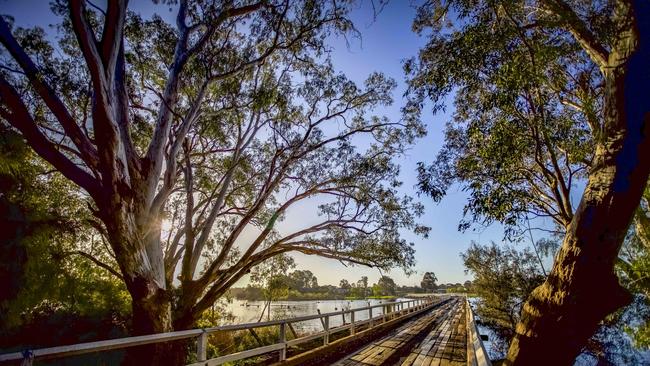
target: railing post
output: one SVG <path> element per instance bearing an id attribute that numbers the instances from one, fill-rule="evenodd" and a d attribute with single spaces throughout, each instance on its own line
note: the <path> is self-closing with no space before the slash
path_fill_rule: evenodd
<path id="1" fill-rule="evenodd" d="M 280 351 L 279 357 L 279 361 L 283 361 L 286 360 L 287 345 L 286 342 L 286 322 L 281 322 L 283 323 L 280 323 L 279 333 L 280 341 L 283 345 L 283 347 Z"/>
<path id="2" fill-rule="evenodd" d="M 207 359 L 207 347 L 208 333 L 204 330 L 199 336 L 197 342 L 197 360 L 200 361 L 206 361 Z"/>
<path id="3" fill-rule="evenodd" d="M 350 330 L 350 334 L 353 335 L 355 334 L 355 311 L 353 310 L 350 315 L 351 325 Z"/>
<path id="4" fill-rule="evenodd" d="M 323 318 L 324 317 L 321 317 L 319 318 L 324 329 L 325 329 L 326 326 L 324 321 Z M 320 316 L 321 312 L 320 309 L 317 309 L 317 312 Z"/>
<path id="5" fill-rule="evenodd" d="M 369 327 L 372 327 L 372 322 L 373 324 L 372 318 L 373 320 L 372 308 L 367 309 L 369 310 Z"/>
<path id="6" fill-rule="evenodd" d="M 325 316 L 324 321 L 324 327 L 325 331 L 324 340 L 324 345 L 328 345 L 329 343 L 329 333 L 330 335 L 329 326 L 329 316 Z"/>

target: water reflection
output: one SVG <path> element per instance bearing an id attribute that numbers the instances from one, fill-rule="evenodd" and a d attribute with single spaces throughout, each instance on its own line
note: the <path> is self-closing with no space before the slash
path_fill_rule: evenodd
<path id="1" fill-rule="evenodd" d="M 271 303 L 270 319 L 285 319 L 318 314 L 318 310 L 322 313 L 327 313 L 366 307 L 376 305 L 385 304 L 388 306 L 396 301 L 405 301 L 411 299 L 403 298 L 399 298 L 396 300 L 378 300 L 374 299 L 362 300 L 319 300 L 297 301 L 275 301 Z M 235 324 L 242 323 L 257 322 L 262 314 L 264 307 L 264 301 L 249 301 L 233 299 L 232 302 L 227 304 L 226 310 L 232 314 L 233 318 L 228 320 L 225 324 Z M 323 329 L 320 319 L 314 319 L 310 320 L 293 323 L 294 330 L 301 332 L 310 332 L 319 331 Z M 338 315 L 330 317 L 330 327 L 335 327 L 343 324 L 343 315 Z M 355 321 L 365 320 L 368 319 L 369 314 L 368 310 L 355 312 Z M 384 313 L 384 306 L 372 309 L 373 317 Z M 345 323 L 350 323 L 350 316 L 348 313 L 345 317 Z M 262 320 L 263 321 L 267 320 L 266 310 Z"/>

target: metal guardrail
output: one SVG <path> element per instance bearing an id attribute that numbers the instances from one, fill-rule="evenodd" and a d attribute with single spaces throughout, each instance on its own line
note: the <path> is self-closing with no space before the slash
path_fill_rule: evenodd
<path id="1" fill-rule="evenodd" d="M 279 361 L 285 360 L 288 346 L 292 346 L 323 337 L 323 344 L 327 345 L 332 334 L 349 329 L 351 335 L 355 334 L 357 327 L 368 324 L 370 329 L 377 320 L 385 322 L 387 317 L 395 315 L 400 316 L 422 310 L 435 303 L 432 298 L 387 303 L 327 313 L 271 321 L 230 325 L 200 329 L 196 329 L 131 337 L 32 350 L 28 352 L 33 359 L 46 359 L 66 357 L 111 350 L 121 349 L 149 344 L 195 338 L 197 342 L 197 362 L 189 366 L 208 365 L 216 365 L 260 355 L 271 352 L 279 351 Z M 207 349 L 208 335 L 222 331 L 232 331 L 245 330 L 271 326 L 279 326 L 279 339 L 277 343 L 207 360 Z M 323 326 L 323 331 L 290 340 L 286 336 L 286 329 L 290 324 L 314 319 L 320 319 Z M 25 358 L 23 352 L 0 354 L 0 362 L 13 361 L 19 361 Z M 343 325 L 336 327 L 329 327 L 330 319 L 334 316 L 342 316 L 344 321 Z M 355 314 L 361 311 L 368 311 L 368 319 L 360 321 L 355 321 Z M 385 308 L 379 316 L 373 317 L 373 311 L 377 308 Z M 350 323 L 345 323 L 345 314 L 349 314 Z"/>
<path id="2" fill-rule="evenodd" d="M 491 361 L 486 351 L 475 322 L 474 315 L 469 302 L 466 297 L 465 303 L 467 310 L 467 345 L 468 349 L 467 366 L 492 366 Z"/>

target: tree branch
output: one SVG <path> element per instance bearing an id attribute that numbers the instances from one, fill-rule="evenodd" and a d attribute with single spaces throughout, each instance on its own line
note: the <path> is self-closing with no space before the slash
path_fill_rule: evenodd
<path id="1" fill-rule="evenodd" d="M 95 169 L 98 164 L 98 156 L 97 151 L 88 137 L 83 133 L 70 113 L 64 104 L 51 87 L 46 82 L 41 72 L 12 35 L 8 25 L 5 21 L 3 17 L 0 17 L 0 41 L 22 69 L 29 80 L 34 89 L 42 99 L 59 122 L 79 151 L 85 162 L 91 169 Z"/>

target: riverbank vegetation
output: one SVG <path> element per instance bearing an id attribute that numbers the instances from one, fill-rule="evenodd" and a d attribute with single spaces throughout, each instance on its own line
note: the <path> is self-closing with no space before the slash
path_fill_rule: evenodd
<path id="1" fill-rule="evenodd" d="M 467 280 L 464 284 L 456 283 L 436 284 L 430 277 L 436 278 L 432 271 L 425 273 L 423 281 L 428 287 L 424 288 L 420 286 L 398 286 L 390 276 L 382 276 L 377 283 L 369 284 L 367 276 L 363 276 L 357 281 L 341 280 L 338 287 L 331 285 L 318 285 L 318 280 L 310 270 L 300 270 L 291 272 L 286 275 L 274 274 L 272 280 L 267 282 L 254 282 L 245 287 L 232 287 L 227 295 L 240 300 L 257 301 L 266 301 L 270 298 L 275 301 L 282 300 L 298 301 L 303 300 L 344 300 L 381 299 L 394 299 L 400 297 L 405 297 L 410 294 L 441 293 L 469 293 L 472 288 L 472 282 Z M 282 268 L 276 264 L 273 268 Z"/>

